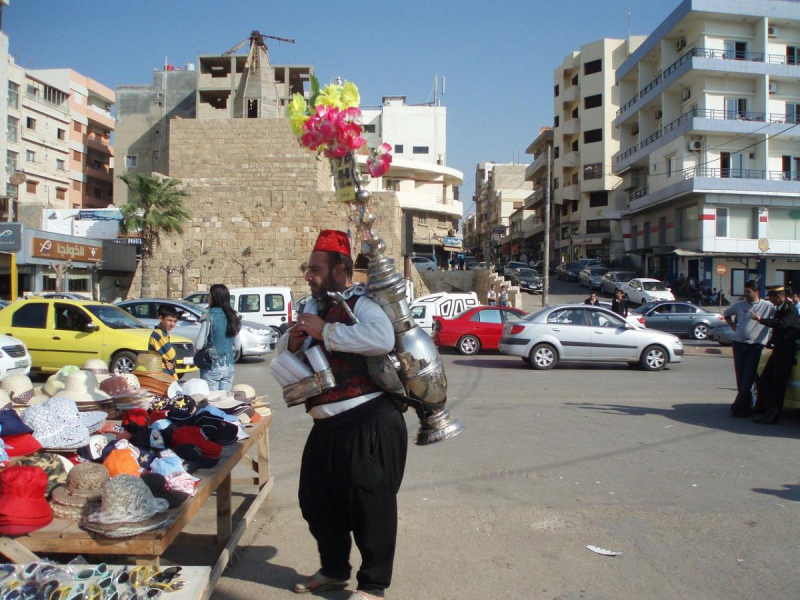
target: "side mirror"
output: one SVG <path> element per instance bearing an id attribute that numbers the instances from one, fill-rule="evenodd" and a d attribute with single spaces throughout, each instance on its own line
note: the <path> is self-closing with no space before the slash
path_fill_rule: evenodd
<path id="1" fill-rule="evenodd" d="M 83 331 L 89 333 L 99 331 L 100 327 L 94 323 L 90 322 L 83 327 Z"/>

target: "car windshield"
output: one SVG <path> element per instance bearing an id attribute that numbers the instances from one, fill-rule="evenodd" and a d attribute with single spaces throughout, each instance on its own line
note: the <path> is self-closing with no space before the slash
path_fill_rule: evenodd
<path id="1" fill-rule="evenodd" d="M 539 315 L 550 310 L 549 306 L 544 308 L 541 308 L 538 310 L 534 312 L 528 314 L 521 318 L 524 320 L 529 321 L 534 321 L 538 315 Z"/>
<path id="2" fill-rule="evenodd" d="M 590 270 L 591 275 L 596 276 L 601 276 L 605 274 L 608 270 L 607 268 L 601 267 L 591 267 Z"/>
<path id="3" fill-rule="evenodd" d="M 659 281 L 643 281 L 642 283 L 644 290 L 649 291 L 667 291 L 667 289 L 663 283 Z"/>
<path id="4" fill-rule="evenodd" d="M 91 305 L 83 307 L 100 320 L 103 324 L 112 329 L 148 329 L 148 327 L 125 311 L 115 306 L 107 305 Z"/>
<path id="5" fill-rule="evenodd" d="M 538 273 L 535 269 L 527 268 L 519 269 L 518 275 L 522 278 L 527 277 L 529 278 L 538 277 Z"/>
<path id="6" fill-rule="evenodd" d="M 634 277 L 633 273 L 620 272 L 616 272 L 616 278 L 618 282 L 628 282 Z"/>

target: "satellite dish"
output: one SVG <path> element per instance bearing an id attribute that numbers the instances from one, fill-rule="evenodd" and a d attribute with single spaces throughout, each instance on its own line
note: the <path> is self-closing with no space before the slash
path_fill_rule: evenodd
<path id="1" fill-rule="evenodd" d="M 759 238 L 758 243 L 758 247 L 761 252 L 767 252 L 769 249 L 769 242 L 767 238 Z"/>
<path id="2" fill-rule="evenodd" d="M 18 186 L 22 184 L 26 181 L 26 177 L 25 173 L 19 172 L 14 172 L 9 178 L 9 182 L 13 185 Z"/>

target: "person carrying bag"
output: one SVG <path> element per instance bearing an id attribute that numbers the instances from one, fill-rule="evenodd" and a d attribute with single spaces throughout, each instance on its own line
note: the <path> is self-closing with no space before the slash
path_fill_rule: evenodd
<path id="1" fill-rule="evenodd" d="M 209 310 L 202 324 L 200 334 L 197 340 L 197 352 L 195 356 L 195 363 L 200 369 L 200 377 L 207 382 L 211 391 L 230 391 L 233 385 L 235 354 L 242 346 L 238 335 L 241 328 L 241 319 L 231 306 L 229 289 L 224 285 L 216 284 L 211 286 L 209 293 Z"/>

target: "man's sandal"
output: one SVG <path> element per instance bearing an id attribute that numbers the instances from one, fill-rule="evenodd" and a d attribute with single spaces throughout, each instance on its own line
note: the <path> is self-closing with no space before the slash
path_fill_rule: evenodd
<path id="1" fill-rule="evenodd" d="M 322 591 L 344 589 L 348 584 L 350 580 L 342 580 L 330 578 L 322 574 L 320 570 L 303 582 L 296 583 L 294 587 L 294 592 L 298 594 L 322 592 Z"/>

